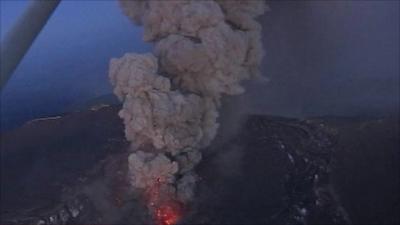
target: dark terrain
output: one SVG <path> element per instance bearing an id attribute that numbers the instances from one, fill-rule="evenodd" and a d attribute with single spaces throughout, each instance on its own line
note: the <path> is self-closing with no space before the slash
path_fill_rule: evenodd
<path id="1" fill-rule="evenodd" d="M 260 115 L 248 115 L 239 132 L 231 139 L 221 141 L 217 138 L 210 148 L 204 150 L 203 160 L 196 170 L 200 177 L 194 202 L 190 205 L 182 224 L 399 224 L 400 199 L 399 144 L 399 118 L 370 119 L 326 117 L 302 120 Z M 1 224 L 142 224 L 151 223 L 148 214 L 125 180 L 127 143 L 124 138 L 122 121 L 117 117 L 118 105 L 68 114 L 58 118 L 32 121 L 16 129 L 1 134 Z"/>

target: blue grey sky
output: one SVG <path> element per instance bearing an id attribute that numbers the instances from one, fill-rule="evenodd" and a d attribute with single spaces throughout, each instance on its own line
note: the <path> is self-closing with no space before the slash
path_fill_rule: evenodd
<path id="1" fill-rule="evenodd" d="M 2 105 L 1 109 L 2 117 L 13 117 L 31 112 L 33 117 L 39 114 L 54 112 L 61 112 L 65 109 L 88 100 L 111 92 L 107 76 L 109 59 L 113 57 L 120 57 L 127 52 L 145 52 L 150 51 L 150 45 L 144 43 L 141 38 L 142 34 L 141 28 L 134 25 L 122 14 L 117 1 L 69 1 L 63 0 L 60 4 L 18 67 L 1 95 Z M 7 1 L 1 0 L 1 39 L 31 2 L 28 1 Z"/>
<path id="2" fill-rule="evenodd" d="M 263 27 L 263 42 L 266 53 L 262 66 L 263 76 L 268 77 L 270 82 L 250 85 L 246 94 L 241 97 L 251 110 L 261 113 L 293 117 L 302 117 L 326 115 L 340 115 L 344 116 L 397 114 L 399 109 L 399 1 L 376 0 L 330 1 L 322 0 L 302 1 L 272 0 L 267 2 L 272 10 L 259 19 Z M 113 57 L 119 57 L 128 52 L 151 52 L 151 45 L 142 42 L 142 29 L 134 25 L 122 13 L 116 1 L 110 0 L 99 1 L 87 0 L 63 0 L 60 4 L 20 65 L 1 95 L 1 118 L 2 126 L 16 125 L 33 118 L 62 112 L 98 96 L 111 93 L 111 88 L 107 77 L 109 60 Z M 25 8 L 29 2 L 0 0 L 1 38 L 5 34 Z"/>
<path id="3" fill-rule="evenodd" d="M 73 81 L 74 92 L 86 91 L 81 86 L 89 79 L 101 86 L 92 86 L 101 94 L 107 86 L 107 81 L 103 84 L 97 83 L 105 78 L 108 62 L 111 57 L 118 57 L 129 51 L 148 51 L 148 47 L 141 39 L 141 29 L 133 25 L 121 12 L 116 1 L 62 1 L 40 34 L 19 66 L 7 87 L 4 94 L 17 88 L 24 89 L 33 85 L 37 86 L 36 91 L 53 87 L 54 82 L 60 83 L 60 79 L 65 79 L 65 84 Z M 1 1 L 2 38 L 29 3 L 25 1 Z M 82 80 L 81 84 L 76 78 Z M 94 73 L 99 73 L 95 77 Z"/>

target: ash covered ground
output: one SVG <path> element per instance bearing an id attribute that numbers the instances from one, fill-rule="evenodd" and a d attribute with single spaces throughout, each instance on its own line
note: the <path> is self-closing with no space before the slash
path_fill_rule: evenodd
<path id="1" fill-rule="evenodd" d="M 398 118 L 382 118 L 376 119 L 327 117 L 302 120 L 263 115 L 247 115 L 240 124 L 239 132 L 228 139 L 217 137 L 209 148 L 203 150 L 204 158 L 196 170 L 201 178 L 198 184 L 194 201 L 186 207 L 179 224 L 398 224 L 400 220 L 397 213 L 400 209 L 399 179 L 399 135 Z M 58 117 L 32 121 L 19 128 L 1 134 L 1 224 L 152 224 L 151 217 L 126 180 L 128 144 L 124 137 L 122 121 L 117 117 L 118 105 L 68 114 Z"/>

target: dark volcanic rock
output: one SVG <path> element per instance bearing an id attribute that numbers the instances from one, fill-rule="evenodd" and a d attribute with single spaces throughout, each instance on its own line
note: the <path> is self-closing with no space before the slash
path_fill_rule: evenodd
<path id="1" fill-rule="evenodd" d="M 400 224 L 400 149 L 399 118 L 374 119 L 369 120 L 331 119 L 325 118 L 324 120 L 327 127 L 334 133 L 336 138 L 335 153 L 333 158 L 332 171 L 332 184 L 341 202 L 348 212 L 350 218 L 354 224 Z"/>
<path id="2" fill-rule="evenodd" d="M 204 182 L 200 185 L 197 201 L 194 214 L 184 222 L 191 224 L 341 224 L 349 223 L 346 213 L 335 198 L 330 185 L 329 170 L 330 160 L 334 151 L 330 139 L 320 126 L 311 122 L 267 116 L 249 116 L 239 134 L 231 140 L 215 149 L 216 158 L 224 158 L 238 151 L 242 152 L 242 159 L 226 160 L 218 160 L 213 167 L 205 159 L 200 167 L 200 174 L 204 174 Z M 214 170 L 222 164 L 233 164 L 237 167 L 223 168 L 221 174 Z M 223 176 L 227 169 L 237 170 L 237 175 L 231 176 Z M 202 190 L 205 186 L 207 191 Z"/>
<path id="3" fill-rule="evenodd" d="M 217 141 L 209 148 L 204 150 L 204 158 L 197 170 L 200 177 L 194 202 L 190 204 L 182 224 L 348 224 L 386 224 L 399 222 L 399 217 L 396 213 L 399 208 L 399 145 L 398 126 L 393 119 L 375 120 L 334 119 L 330 118 L 303 120 L 290 119 L 268 116 L 254 115 L 248 117 L 239 133 L 229 140 Z M 106 107 L 95 110 L 71 114 L 58 118 L 32 122 L 1 136 L 1 224 L 146 224 L 151 223 L 148 213 L 130 188 L 125 178 L 128 143 L 124 140 L 123 125 L 117 115 L 118 107 Z"/>
<path id="4" fill-rule="evenodd" d="M 19 128 L 1 135 L 1 224 L 18 218 L 29 221 L 44 212 L 49 213 L 56 208 L 61 210 L 65 207 L 62 203 L 62 193 L 69 187 L 76 185 L 83 176 L 85 172 L 93 168 L 112 153 L 122 152 L 127 143 L 123 139 L 123 127 L 117 115 L 117 107 L 107 107 L 98 111 L 94 110 L 70 114 L 60 117 L 32 121 Z"/>

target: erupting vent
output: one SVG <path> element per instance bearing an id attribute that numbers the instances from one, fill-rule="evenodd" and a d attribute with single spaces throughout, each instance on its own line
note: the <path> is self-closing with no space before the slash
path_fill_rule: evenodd
<path id="1" fill-rule="evenodd" d="M 177 223 L 182 217 L 183 211 L 183 204 L 177 200 L 172 198 L 173 195 L 165 195 L 161 190 L 165 184 L 161 183 L 161 178 L 157 178 L 155 184 L 151 187 L 145 190 L 146 196 L 145 200 L 155 221 L 157 225 L 173 225 Z"/>
<path id="2" fill-rule="evenodd" d="M 264 1 L 239 0 L 235 1 L 216 0 L 210 1 L 186 0 L 170 0 L 168 1 L 120 1 L 124 13 L 137 24 L 144 26 L 143 40 L 155 43 L 154 53 L 139 54 L 129 53 L 118 59 L 111 59 L 109 75 L 114 88 L 114 92 L 123 103 L 119 116 L 124 120 L 126 137 L 132 144 L 132 152 L 129 157 L 129 177 L 132 187 L 138 190 L 144 190 L 148 207 L 158 223 L 168 225 L 176 223 L 182 215 L 183 204 L 192 201 L 197 178 L 193 170 L 201 159 L 201 149 L 209 145 L 216 135 L 219 125 L 217 121 L 222 95 L 238 95 L 245 91 L 239 82 L 259 75 L 259 68 L 263 55 L 263 47 L 261 41 L 261 25 L 254 19 L 266 10 Z"/>

